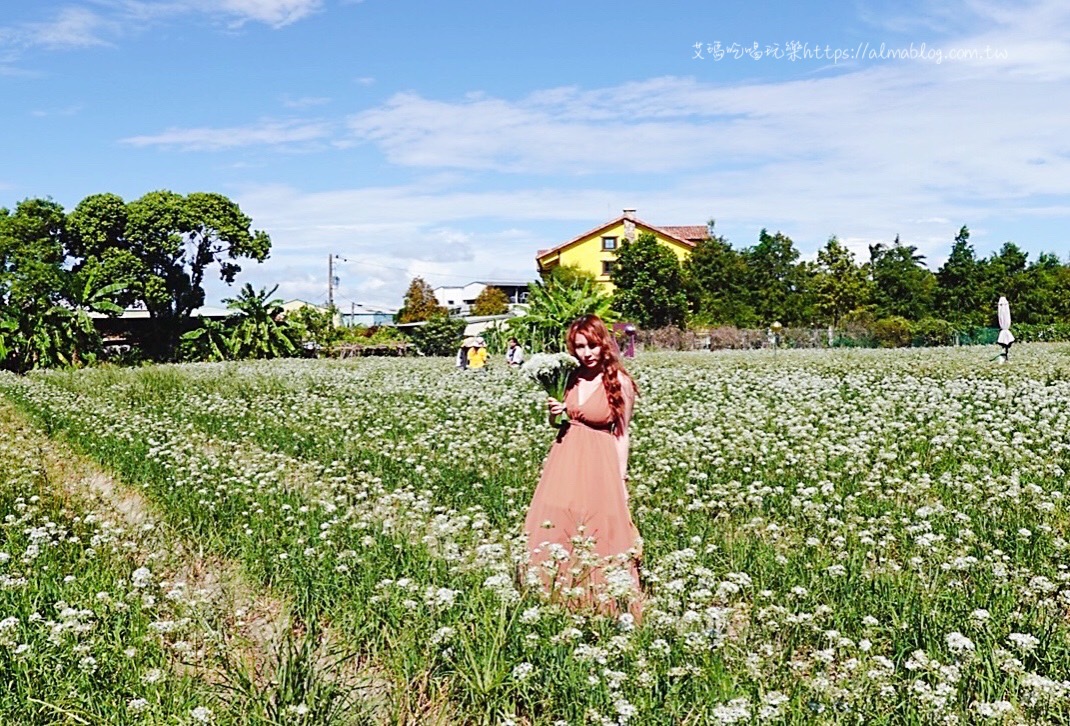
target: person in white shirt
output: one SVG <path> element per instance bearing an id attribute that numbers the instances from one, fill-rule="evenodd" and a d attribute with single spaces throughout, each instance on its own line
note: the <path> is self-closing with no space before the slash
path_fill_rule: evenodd
<path id="1" fill-rule="evenodd" d="M 506 355 L 506 361 L 509 366 L 520 366 L 524 361 L 524 355 L 522 347 L 519 344 L 518 339 L 514 337 L 509 339 Z"/>

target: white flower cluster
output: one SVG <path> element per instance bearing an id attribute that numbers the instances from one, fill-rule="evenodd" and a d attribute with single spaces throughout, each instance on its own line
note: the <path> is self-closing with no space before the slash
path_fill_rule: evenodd
<path id="1" fill-rule="evenodd" d="M 567 353 L 538 353 L 531 356 L 521 367 L 521 372 L 528 378 L 539 385 L 548 393 L 558 398 L 562 395 L 569 376 L 578 366 L 578 361 L 571 355 Z"/>

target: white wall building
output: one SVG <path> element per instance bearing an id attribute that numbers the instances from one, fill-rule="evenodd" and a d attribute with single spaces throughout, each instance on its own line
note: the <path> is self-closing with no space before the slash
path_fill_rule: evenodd
<path id="1" fill-rule="evenodd" d="M 441 286 L 433 290 L 439 304 L 448 309 L 451 314 L 467 315 L 478 296 L 488 287 L 495 287 L 501 289 L 507 296 L 511 305 L 521 304 L 527 302 L 528 288 L 528 282 L 506 281 L 485 281 L 474 281 L 463 286 Z"/>

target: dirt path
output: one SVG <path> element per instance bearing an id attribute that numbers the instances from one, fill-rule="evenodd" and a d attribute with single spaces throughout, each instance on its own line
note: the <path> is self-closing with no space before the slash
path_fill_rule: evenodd
<path id="1" fill-rule="evenodd" d="M 206 552 L 185 541 L 165 523 L 145 497 L 63 443 L 49 438 L 29 423 L 14 407 L 0 398 L 0 432 L 19 437 L 33 453 L 36 466 L 52 489 L 76 510 L 90 514 L 120 539 L 132 560 L 151 569 L 163 592 L 183 611 L 196 613 L 203 639 L 179 667 L 208 682 L 234 687 L 238 671 L 249 678 L 242 689 L 245 697 L 259 699 L 278 686 L 282 669 L 296 667 L 291 657 L 308 629 L 294 620 L 290 603 L 263 587 L 249 582 L 235 563 Z M 340 642 L 328 629 L 320 629 L 311 657 L 304 665 L 342 691 L 342 700 L 352 704 L 353 719 L 342 717 L 342 723 L 382 723 L 388 719 L 391 683 L 368 664 L 352 660 L 342 667 L 328 667 L 338 659 L 327 655 L 338 650 Z"/>

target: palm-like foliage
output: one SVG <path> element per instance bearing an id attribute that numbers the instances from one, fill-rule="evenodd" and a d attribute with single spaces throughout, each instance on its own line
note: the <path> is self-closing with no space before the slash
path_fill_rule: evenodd
<path id="1" fill-rule="evenodd" d="M 561 352 L 565 347 L 564 335 L 571 322 L 582 315 L 596 314 L 608 323 L 616 319 L 611 307 L 612 299 L 601 292 L 595 282 L 584 279 L 568 284 L 552 277 L 547 280 L 533 283 L 529 286 L 528 309 L 525 315 L 510 319 L 507 323 L 512 334 L 525 341 L 528 349 L 534 352 Z"/>
<path id="2" fill-rule="evenodd" d="M 257 293 L 250 284 L 246 283 L 236 297 L 223 300 L 228 307 L 238 312 L 240 316 L 232 330 L 229 342 L 230 353 L 237 358 L 274 358 L 296 354 L 297 348 L 292 337 L 294 332 L 284 318 L 281 300 L 271 298 L 277 289 L 277 285 L 270 290 L 262 289 Z"/>
<path id="3" fill-rule="evenodd" d="M 231 347 L 231 336 L 225 324 L 211 319 L 203 319 L 198 327 L 185 333 L 181 337 L 181 356 L 184 360 L 217 362 L 233 358 Z"/>

